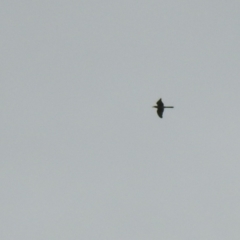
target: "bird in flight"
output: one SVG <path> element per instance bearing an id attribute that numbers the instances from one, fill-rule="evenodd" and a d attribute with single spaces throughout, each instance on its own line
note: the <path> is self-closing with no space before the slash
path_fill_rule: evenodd
<path id="1" fill-rule="evenodd" d="M 163 102 L 162 101 L 160 97 L 160 99 L 157 103 L 156 102 L 157 106 L 153 106 L 153 108 L 157 108 L 157 113 L 160 118 L 164 117 L 163 116 L 164 107 L 165 108 L 175 108 L 172 106 L 164 106 Z"/>

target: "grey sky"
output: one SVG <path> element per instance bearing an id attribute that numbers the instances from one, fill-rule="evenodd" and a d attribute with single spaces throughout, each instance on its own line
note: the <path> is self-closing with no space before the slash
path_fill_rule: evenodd
<path id="1" fill-rule="evenodd" d="M 240 60 L 240 5 L 239 1 L 190 0 L 106 1 L 57 0 L 19 1 L 9 0 L 0 3 L 1 36 L 0 107 L 1 111 L 0 126 L 1 134 L 0 157 L 0 239 L 5 240 L 63 240 L 67 239 L 104 240 L 184 240 L 188 239 L 203 240 L 240 240 L 240 150 L 239 146 L 240 126 L 239 98 Z M 165 104 L 176 108 L 164 111 L 163 119 L 159 118 L 152 107 L 161 96 Z"/>

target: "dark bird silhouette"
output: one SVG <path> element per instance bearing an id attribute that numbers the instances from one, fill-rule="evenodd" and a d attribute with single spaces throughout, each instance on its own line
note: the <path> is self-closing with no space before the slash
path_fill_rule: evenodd
<path id="1" fill-rule="evenodd" d="M 163 116 L 164 108 L 175 108 L 172 106 L 164 106 L 164 105 L 161 99 L 156 103 L 157 105 L 158 106 L 153 106 L 153 108 L 157 108 L 157 113 L 160 118 L 164 117 Z"/>

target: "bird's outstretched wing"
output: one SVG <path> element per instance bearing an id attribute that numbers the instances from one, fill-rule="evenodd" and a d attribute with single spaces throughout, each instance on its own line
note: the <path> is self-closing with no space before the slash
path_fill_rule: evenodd
<path id="1" fill-rule="evenodd" d="M 160 118 L 164 117 L 163 116 L 163 114 L 164 108 L 158 108 L 157 113 Z"/>
<path id="2" fill-rule="evenodd" d="M 161 108 L 162 107 L 163 109 L 164 105 L 160 97 L 160 100 L 155 104 L 159 105 L 157 106 Z"/>

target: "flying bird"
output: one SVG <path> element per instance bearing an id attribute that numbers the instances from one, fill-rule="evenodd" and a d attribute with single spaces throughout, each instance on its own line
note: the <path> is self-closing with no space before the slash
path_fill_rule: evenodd
<path id="1" fill-rule="evenodd" d="M 153 108 L 157 108 L 157 113 L 160 118 L 164 117 L 163 116 L 164 107 L 165 108 L 175 108 L 172 106 L 164 106 L 163 102 L 162 101 L 160 97 L 160 99 L 157 103 L 156 102 L 157 106 L 153 106 Z"/>

